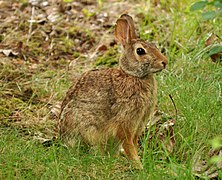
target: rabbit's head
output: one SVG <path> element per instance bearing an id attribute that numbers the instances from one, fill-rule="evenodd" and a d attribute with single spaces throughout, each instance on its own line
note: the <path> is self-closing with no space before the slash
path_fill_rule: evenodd
<path id="1" fill-rule="evenodd" d="M 124 14 L 117 20 L 115 30 L 115 36 L 117 40 L 121 43 L 124 49 L 124 51 L 119 63 L 122 70 L 131 75 L 138 77 L 143 77 L 149 74 L 158 72 L 159 71 L 163 70 L 166 66 L 168 62 L 166 57 L 160 52 L 154 44 L 141 40 L 137 38 L 135 29 L 132 17 L 126 14 Z"/>

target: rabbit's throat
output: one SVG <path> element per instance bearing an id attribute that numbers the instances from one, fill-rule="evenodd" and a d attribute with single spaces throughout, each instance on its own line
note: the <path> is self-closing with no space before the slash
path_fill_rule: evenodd
<path id="1" fill-rule="evenodd" d="M 128 62 L 123 59 L 120 59 L 119 64 L 120 69 L 127 74 L 138 78 L 146 78 L 148 76 L 153 76 L 153 73 L 149 72 L 148 68 L 146 67 L 150 65 L 149 64 L 145 64 L 131 63 Z"/>

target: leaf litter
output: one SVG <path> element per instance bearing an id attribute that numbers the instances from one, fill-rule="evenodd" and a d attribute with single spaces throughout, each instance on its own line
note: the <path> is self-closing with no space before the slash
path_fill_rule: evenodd
<path id="1" fill-rule="evenodd" d="M 214 63 L 215 62 L 222 62 L 222 39 L 217 35 L 213 34 L 212 33 L 206 41 L 205 40 L 205 45 L 206 47 L 210 47 L 210 49 L 208 53 L 208 54 Z"/>

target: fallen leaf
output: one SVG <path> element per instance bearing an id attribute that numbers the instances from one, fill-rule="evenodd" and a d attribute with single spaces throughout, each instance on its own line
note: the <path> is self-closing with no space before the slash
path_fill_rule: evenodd
<path id="1" fill-rule="evenodd" d="M 156 147 L 160 146 L 163 150 L 168 152 L 169 154 L 173 152 L 173 148 L 174 148 L 176 142 L 175 137 L 174 131 L 173 127 L 174 127 L 176 121 L 173 119 L 167 119 L 166 121 L 166 114 L 162 112 L 158 111 L 156 111 L 154 115 L 154 116 L 153 120 L 149 122 L 146 128 L 145 133 L 149 133 L 148 144 L 149 145 L 155 140 L 157 139 L 157 144 L 155 145 Z"/>
<path id="2" fill-rule="evenodd" d="M 103 44 L 101 45 L 97 48 L 97 51 L 102 52 L 107 50 L 108 49 L 106 45 Z"/>
<path id="3" fill-rule="evenodd" d="M 214 34 L 212 34 L 205 42 L 205 46 L 208 47 L 208 46 L 212 46 L 212 47 L 209 52 L 210 53 L 208 53 L 211 58 L 213 62 L 222 62 L 222 44 L 217 45 L 219 44 L 217 44 L 215 45 L 220 38 Z"/>
<path id="4" fill-rule="evenodd" d="M 200 178 L 208 178 L 213 179 L 213 178 L 217 179 L 219 175 L 219 171 L 221 171 L 222 169 L 222 147 L 219 149 L 210 149 L 209 151 L 203 150 L 199 150 L 203 152 L 197 152 L 193 159 L 193 164 L 192 171 L 194 175 Z"/>
<path id="5" fill-rule="evenodd" d="M 212 45 L 217 38 L 218 37 L 214 34 L 212 34 L 205 42 L 205 46 L 207 46 Z"/>
<path id="6" fill-rule="evenodd" d="M 62 102 L 58 101 L 60 102 L 57 102 L 52 106 L 50 111 L 51 113 L 51 117 L 54 118 L 52 117 L 58 118 L 61 110 L 61 106 Z"/>
<path id="7" fill-rule="evenodd" d="M 17 56 L 19 53 L 15 51 L 14 51 L 11 49 L 0 49 L 0 53 L 2 53 L 6 56 L 8 57 L 11 56 Z"/>

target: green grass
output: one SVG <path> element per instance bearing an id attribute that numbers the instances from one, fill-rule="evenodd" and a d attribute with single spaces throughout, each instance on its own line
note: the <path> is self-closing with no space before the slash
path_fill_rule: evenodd
<path id="1" fill-rule="evenodd" d="M 54 142 L 51 146 L 47 147 L 47 144 L 44 145 L 33 140 L 28 140 L 23 137 L 20 132 L 15 129 L 11 130 L 7 129 L 1 129 L 1 141 L 0 146 L 1 154 L 5 155 L 0 157 L 0 175 L 1 179 L 15 179 L 13 178 L 22 179 L 67 179 L 71 178 L 75 179 L 96 178 L 114 178 L 118 174 L 119 178 L 129 177 L 133 177 L 133 173 L 128 172 L 128 173 L 124 171 L 124 164 L 127 164 L 122 160 L 118 160 L 115 158 L 99 156 L 94 153 L 88 153 L 80 147 L 75 149 L 69 149 L 65 147 L 59 142 Z"/>
<path id="2" fill-rule="evenodd" d="M 174 128 L 176 143 L 173 152 L 169 154 L 155 146 L 155 139 L 150 148 L 141 149 L 140 156 L 145 170 L 133 170 L 124 156 L 118 158 L 101 155 L 92 149 L 88 150 L 78 146 L 72 149 L 66 147 L 58 140 L 54 140 L 48 145 L 41 140 L 52 139 L 57 136 L 55 129 L 56 120 L 50 117 L 51 106 L 62 99 L 71 83 L 70 76 L 76 72 L 67 71 L 68 63 L 63 55 L 60 61 L 49 62 L 40 57 L 42 61 L 33 68 L 32 63 L 32 57 L 21 65 L 8 63 L 11 59 L 1 59 L 0 64 L 0 150 L 0 179 L 190 179 L 195 179 L 192 169 L 196 154 L 203 154 L 203 158 L 207 158 L 206 151 L 211 148 L 210 141 L 215 137 L 221 137 L 222 121 L 222 65 L 218 63 L 213 63 L 207 54 L 204 43 L 210 33 L 221 34 L 222 24 L 218 19 L 211 21 L 202 21 L 200 12 L 190 12 L 189 8 L 194 0 L 178 1 L 163 1 L 161 7 L 151 7 L 148 12 L 141 8 L 136 10 L 145 16 L 140 22 L 141 38 L 153 41 L 164 51 L 169 60 L 168 68 L 157 75 L 158 85 L 158 108 L 177 120 Z M 58 37 L 67 44 L 64 48 L 72 46 L 72 42 L 63 37 Z M 173 97 L 178 113 L 176 118 L 174 106 L 169 98 L 169 94 Z M 7 38 L 3 42 L 10 37 L 10 33 L 18 33 L 15 31 L 8 31 Z M 143 146 L 146 147 L 147 140 L 143 140 Z M 102 64 L 106 56 L 101 56 Z M 80 71 L 84 71 L 84 67 L 78 67 Z M 39 51 L 37 45 L 33 51 Z M 35 58 L 39 52 L 34 52 Z M 221 168 L 219 178 L 222 178 Z M 152 33 L 145 32 L 150 29 Z M 65 49 L 61 51 L 70 52 Z M 78 56 L 82 54 L 78 52 Z"/>
<path id="3" fill-rule="evenodd" d="M 144 171 L 131 170 L 125 158 L 121 158 L 119 159 L 111 157 L 98 155 L 93 150 L 90 153 L 79 147 L 75 149 L 69 149 L 65 147 L 59 142 L 55 142 L 50 146 L 45 145 L 32 140 L 25 139 L 17 129 L 1 129 L 1 135 L 0 148 L 2 156 L 0 158 L 0 175 L 1 179 L 65 179 L 69 178 L 78 179 L 86 179 L 90 178 L 99 179 L 133 179 L 142 178 L 146 179 L 150 177 L 153 179 L 157 179 L 164 176 L 170 178 L 171 174 L 176 170 L 176 173 L 181 172 L 182 176 L 179 177 L 192 177 L 191 173 L 175 160 L 170 158 L 168 163 L 155 160 L 159 156 L 152 152 L 146 155 L 144 166 Z M 160 169 L 164 164 L 165 167 Z"/>

